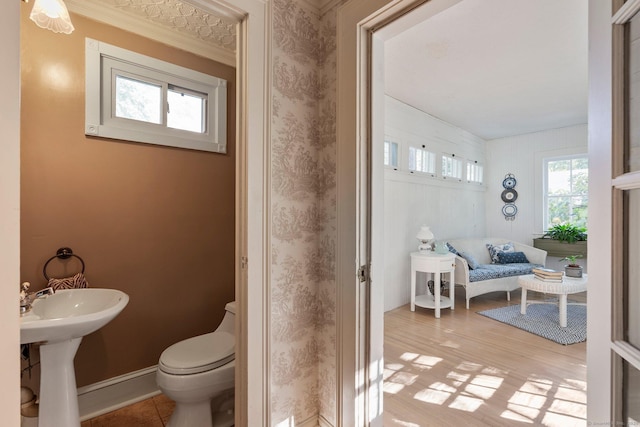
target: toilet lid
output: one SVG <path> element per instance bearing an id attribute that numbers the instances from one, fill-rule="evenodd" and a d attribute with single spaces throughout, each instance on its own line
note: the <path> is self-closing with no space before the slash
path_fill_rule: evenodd
<path id="1" fill-rule="evenodd" d="M 159 364 L 161 370 L 167 373 L 174 374 L 193 374 L 203 372 L 214 369 L 227 363 L 235 359 L 235 336 L 229 333 L 220 331 L 206 334 L 190 338 L 179 342 L 170 346 L 161 354 Z"/>

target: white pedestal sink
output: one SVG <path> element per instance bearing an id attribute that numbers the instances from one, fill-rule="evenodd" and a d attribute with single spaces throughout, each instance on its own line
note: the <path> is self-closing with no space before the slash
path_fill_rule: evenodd
<path id="1" fill-rule="evenodd" d="M 74 365 L 73 360 L 83 337 L 99 329 L 118 315 L 127 304 L 129 299 L 128 295 L 118 290 L 110 289 L 87 288 L 81 289 L 60 290 L 53 295 L 36 300 L 32 305 L 32 309 L 21 317 L 21 344 L 40 342 L 40 355 L 41 367 L 39 427 L 80 427 Z"/>

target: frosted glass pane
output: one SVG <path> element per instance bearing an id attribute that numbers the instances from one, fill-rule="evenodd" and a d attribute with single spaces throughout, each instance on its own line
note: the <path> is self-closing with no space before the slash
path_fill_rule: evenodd
<path id="1" fill-rule="evenodd" d="M 117 75 L 116 78 L 115 103 L 115 117 L 124 118 L 158 124 L 162 123 L 161 119 L 162 115 L 161 101 L 162 97 L 162 86 Z"/>

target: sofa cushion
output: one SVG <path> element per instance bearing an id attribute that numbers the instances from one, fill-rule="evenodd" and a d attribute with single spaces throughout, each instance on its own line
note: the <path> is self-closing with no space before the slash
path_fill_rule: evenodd
<path id="1" fill-rule="evenodd" d="M 526 256 L 523 252 L 498 252 L 498 259 L 500 264 L 523 263 L 530 263 Z"/>
<path id="2" fill-rule="evenodd" d="M 469 269 L 476 269 L 480 265 L 473 255 L 464 251 L 459 253 L 459 257 L 460 256 L 466 260 L 469 267 Z"/>
<path id="3" fill-rule="evenodd" d="M 524 263 L 519 263 L 515 264 L 481 264 L 475 269 L 469 271 L 469 282 L 476 282 L 480 281 L 521 275 L 532 274 L 532 268 L 540 268 L 540 264 Z"/>
<path id="4" fill-rule="evenodd" d="M 487 249 L 488 249 L 492 263 L 499 263 L 498 253 L 503 252 L 515 252 L 514 244 L 511 242 L 495 245 L 489 243 L 485 245 Z"/>

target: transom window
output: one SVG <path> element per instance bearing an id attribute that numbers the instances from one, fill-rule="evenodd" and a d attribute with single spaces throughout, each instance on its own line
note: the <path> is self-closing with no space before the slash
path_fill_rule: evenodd
<path id="1" fill-rule="evenodd" d="M 384 165 L 389 167 L 398 168 L 398 157 L 399 143 L 388 140 L 384 140 Z"/>
<path id="2" fill-rule="evenodd" d="M 409 170 L 423 173 L 436 174 L 436 157 L 435 153 L 429 151 L 423 148 L 425 147 L 420 148 L 412 146 L 409 147 Z"/>
<path id="3" fill-rule="evenodd" d="M 90 39 L 86 39 L 86 95 L 85 134 L 94 136 L 217 152 L 226 152 L 226 81 L 222 79 L 142 55 Z"/>
<path id="4" fill-rule="evenodd" d="M 476 161 L 468 161 L 467 164 L 467 181 L 474 183 L 483 183 L 483 166 Z"/>
<path id="5" fill-rule="evenodd" d="M 442 176 L 445 178 L 449 178 L 462 179 L 462 175 L 463 169 L 462 167 L 463 163 L 461 159 L 455 157 L 455 154 L 442 154 Z"/>
<path id="6" fill-rule="evenodd" d="M 545 179 L 545 192 L 544 196 L 545 204 L 545 230 L 557 224 L 569 223 L 582 227 L 587 227 L 588 199 L 588 158 L 585 154 L 575 156 L 545 159 L 544 163 Z"/>

